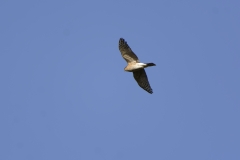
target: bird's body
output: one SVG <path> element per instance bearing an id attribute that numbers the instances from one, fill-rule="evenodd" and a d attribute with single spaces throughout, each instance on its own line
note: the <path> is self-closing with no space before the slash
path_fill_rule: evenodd
<path id="1" fill-rule="evenodd" d="M 124 70 L 129 72 L 133 72 L 133 75 L 139 86 L 148 92 L 152 94 L 152 89 L 148 81 L 148 79 L 146 73 L 144 69 L 145 68 L 152 66 L 156 66 L 155 65 L 154 63 L 141 63 L 136 55 L 131 49 L 128 45 L 126 41 L 122 38 L 120 38 L 119 43 L 119 49 L 123 58 L 126 60 L 127 64 L 127 65 L 124 69 Z"/>
<path id="2" fill-rule="evenodd" d="M 151 63 L 145 63 L 147 64 L 143 63 L 138 63 L 132 62 L 134 63 L 129 63 L 124 69 L 124 70 L 129 72 L 133 72 L 137 70 L 146 68 L 151 66 L 155 66 L 155 64 Z"/>

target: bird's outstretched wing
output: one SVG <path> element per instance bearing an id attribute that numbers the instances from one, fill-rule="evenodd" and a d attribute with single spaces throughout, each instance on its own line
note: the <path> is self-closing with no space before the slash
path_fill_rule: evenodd
<path id="1" fill-rule="evenodd" d="M 134 70 L 133 75 L 139 86 L 151 94 L 153 93 L 152 89 L 148 81 L 148 79 L 146 73 L 144 69 L 139 70 L 135 71 Z"/>
<path id="2" fill-rule="evenodd" d="M 127 43 L 123 38 L 120 38 L 119 43 L 119 49 L 123 58 L 127 61 L 127 63 L 135 62 L 139 62 L 138 58 L 135 54 L 131 49 Z"/>

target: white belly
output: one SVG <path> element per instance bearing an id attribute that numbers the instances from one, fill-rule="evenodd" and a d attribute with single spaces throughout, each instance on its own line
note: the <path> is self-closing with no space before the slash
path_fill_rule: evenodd
<path id="1" fill-rule="evenodd" d="M 132 67 L 135 69 L 141 69 L 146 67 L 146 64 L 142 63 L 137 63 Z"/>
<path id="2" fill-rule="evenodd" d="M 128 65 L 125 69 L 125 71 L 127 71 L 131 72 L 136 70 L 145 68 L 147 65 L 143 63 L 136 63 L 133 65 Z"/>

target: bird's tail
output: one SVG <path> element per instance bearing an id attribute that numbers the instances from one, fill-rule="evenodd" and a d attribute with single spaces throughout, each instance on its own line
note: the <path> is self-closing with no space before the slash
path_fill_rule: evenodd
<path id="1" fill-rule="evenodd" d="M 146 63 L 146 64 L 148 67 L 151 66 L 157 66 L 153 63 Z"/>

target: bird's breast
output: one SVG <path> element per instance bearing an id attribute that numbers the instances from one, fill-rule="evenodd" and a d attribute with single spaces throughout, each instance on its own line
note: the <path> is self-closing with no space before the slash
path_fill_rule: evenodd
<path id="1" fill-rule="evenodd" d="M 137 70 L 142 69 L 147 65 L 143 63 L 136 63 L 134 64 L 130 64 L 126 66 L 124 70 L 130 72 L 136 71 Z"/>

